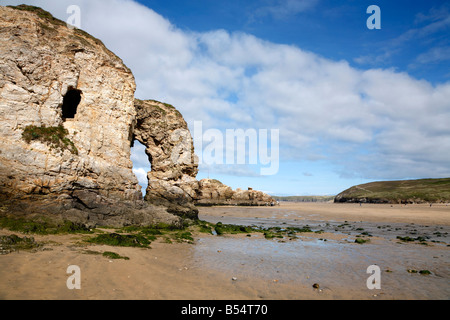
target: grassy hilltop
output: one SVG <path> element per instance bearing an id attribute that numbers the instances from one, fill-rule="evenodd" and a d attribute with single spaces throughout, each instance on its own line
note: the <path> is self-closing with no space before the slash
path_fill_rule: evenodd
<path id="1" fill-rule="evenodd" d="M 335 202 L 352 202 L 375 203 L 429 203 L 450 202 L 450 178 L 442 178 L 440 179 L 424 179 L 416 180 L 388 181 L 374 182 L 351 187 L 335 197 Z"/>

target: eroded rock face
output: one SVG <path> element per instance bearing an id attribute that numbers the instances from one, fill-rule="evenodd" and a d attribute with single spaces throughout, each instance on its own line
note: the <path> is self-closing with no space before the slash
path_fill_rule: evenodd
<path id="1" fill-rule="evenodd" d="M 198 161 L 195 156 L 192 136 L 185 121 L 179 111 L 170 105 L 152 100 L 143 101 L 136 99 L 135 104 L 137 114 L 134 132 L 134 138 L 146 146 L 146 150 L 151 166 L 151 170 L 148 174 L 148 186 L 146 193 L 145 200 L 152 203 L 167 206 L 171 212 L 192 218 L 197 216 L 198 212 L 194 205 L 198 190 L 198 182 L 196 178 L 198 171 Z"/>
<path id="2" fill-rule="evenodd" d="M 80 221 L 108 225 L 145 224 L 155 221 L 176 222 L 179 218 L 167 213 L 166 208 L 154 206 L 143 201 L 137 178 L 133 173 L 130 157 L 133 129 L 137 123 L 134 97 L 135 83 L 133 75 L 118 57 L 111 52 L 97 39 L 80 30 L 67 28 L 65 23 L 54 18 L 42 9 L 26 6 L 21 6 L 14 8 L 0 7 L 0 199 L 13 212 L 53 214 Z M 67 131 L 65 143 L 72 142 L 78 152 L 55 148 L 38 139 L 27 142 L 22 137 L 24 131 L 29 125 L 37 128 L 64 127 Z M 161 159 L 162 155 L 150 148 L 154 166 L 159 169 L 153 174 L 162 181 L 174 180 L 189 184 L 196 172 L 182 166 L 172 167 Z M 151 147 L 151 139 L 156 147 L 164 137 L 157 134 L 153 137 L 144 132 L 146 117 L 139 117 L 144 121 L 136 135 Z M 152 180 L 152 192 L 159 189 Z M 180 191 L 174 189 L 174 194 Z"/>
<path id="3" fill-rule="evenodd" d="M 90 225 L 146 225 L 161 222 L 180 225 L 184 218 L 198 219 L 198 211 L 193 204 L 271 205 L 275 200 L 262 192 L 251 190 L 233 190 L 216 180 L 197 181 L 198 161 L 195 155 L 192 136 L 183 117 L 173 106 L 151 100 L 142 101 L 134 98 L 135 84 L 133 75 L 120 59 L 106 48 L 101 41 L 80 30 L 67 28 L 65 23 L 52 17 L 48 12 L 35 7 L 21 6 L 14 8 L 0 7 L 0 213 L 52 216 L 59 219 L 66 219 Z M 144 202 L 136 176 L 132 173 L 131 147 L 136 139 L 144 144 L 152 168 L 148 175 L 149 182 Z"/>
<path id="4" fill-rule="evenodd" d="M 254 190 L 250 188 L 247 190 L 238 189 L 234 190 L 230 187 L 215 179 L 204 179 L 199 181 L 199 194 L 196 203 L 200 205 L 229 205 L 252 206 L 258 206 L 273 205 L 277 202 L 271 197 L 263 192 Z"/>

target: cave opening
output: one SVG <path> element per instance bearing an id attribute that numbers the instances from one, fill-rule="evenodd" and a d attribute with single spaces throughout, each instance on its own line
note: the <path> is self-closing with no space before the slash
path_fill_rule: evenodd
<path id="1" fill-rule="evenodd" d="M 77 109 L 79 104 L 81 100 L 81 94 L 82 94 L 81 90 L 73 89 L 75 88 L 70 87 L 63 99 L 62 110 L 62 116 L 63 120 L 72 119 L 74 119 L 77 112 Z"/>
<path id="2" fill-rule="evenodd" d="M 151 160 L 150 156 L 146 152 L 146 147 L 142 143 L 137 140 L 133 140 L 131 146 L 131 158 L 133 165 L 133 172 L 136 176 L 141 187 L 143 196 L 145 197 L 146 192 L 148 185 L 148 179 L 147 175 L 151 170 Z"/>

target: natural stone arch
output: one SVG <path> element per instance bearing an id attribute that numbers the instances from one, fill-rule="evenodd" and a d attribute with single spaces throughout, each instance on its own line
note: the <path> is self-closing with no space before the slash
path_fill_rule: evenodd
<path id="1" fill-rule="evenodd" d="M 187 124 L 178 110 L 171 105 L 152 100 L 143 101 L 135 99 L 136 121 L 134 131 L 134 138 L 144 145 L 151 165 L 151 170 L 148 174 L 148 186 L 146 192 L 145 200 L 154 204 L 169 206 L 169 212 L 192 218 L 197 218 L 198 211 L 194 205 L 194 201 L 197 197 L 198 189 L 198 182 L 196 178 L 198 171 L 198 162 L 194 153 L 193 140 L 189 132 Z M 185 135 L 180 135 L 181 131 Z"/>
<path id="2" fill-rule="evenodd" d="M 57 220 L 65 219 L 90 226 L 104 225 L 111 226 L 137 225 L 144 226 L 165 223 L 181 226 L 184 220 L 178 216 L 198 217 L 192 200 L 196 197 L 196 182 L 197 167 L 194 161 L 171 163 L 171 153 L 177 153 L 179 143 L 170 139 L 174 130 L 187 130 L 187 126 L 180 113 L 171 106 L 155 102 L 144 102 L 135 104 L 134 93 L 136 89 L 134 77 L 130 69 L 124 65 L 122 60 L 104 46 L 101 41 L 78 29 L 69 29 L 65 22 L 58 20 L 42 9 L 25 5 L 14 7 L 0 7 L 0 42 L 9 46 L 0 46 L 0 57 L 2 69 L 0 76 L 0 89 L 3 99 L 0 107 L 0 207 L 8 209 L 8 214 L 25 215 L 35 218 L 40 216 Z M 152 165 L 146 201 L 142 201 L 142 194 L 136 178 L 132 171 L 132 162 L 130 158 L 130 146 L 134 136 L 145 145 Z M 64 137 L 59 139 L 66 143 L 73 143 L 78 153 L 61 152 L 38 140 L 28 142 L 23 137 L 26 127 L 34 127 L 46 132 L 63 127 Z M 183 141 L 190 147 L 193 139 Z M 78 121 L 62 121 L 73 118 Z"/>

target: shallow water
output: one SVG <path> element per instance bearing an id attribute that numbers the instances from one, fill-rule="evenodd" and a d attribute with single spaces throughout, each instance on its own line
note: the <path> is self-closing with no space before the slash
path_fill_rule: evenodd
<path id="1" fill-rule="evenodd" d="M 246 217 L 220 216 L 222 217 L 201 215 L 200 219 L 213 223 L 221 222 L 225 224 L 231 224 L 249 226 L 256 226 L 264 228 L 275 227 L 299 227 L 308 226 L 314 231 L 332 232 L 337 234 L 356 235 L 365 232 L 372 236 L 379 236 L 388 239 L 396 239 L 397 237 L 424 238 L 428 241 L 435 241 L 447 243 L 450 235 L 450 227 L 443 225 L 426 225 L 410 223 L 380 223 L 359 221 L 357 222 L 345 222 L 329 220 L 317 220 L 311 219 L 313 215 L 309 215 L 305 218 L 298 219 L 298 212 L 289 212 L 289 219 L 284 217 L 280 219 L 278 214 L 275 211 L 270 218 Z"/>
<path id="2" fill-rule="evenodd" d="M 449 249 L 446 244 L 448 226 L 420 226 L 412 224 L 391 223 L 387 225 L 365 222 L 343 224 L 342 222 L 289 219 L 220 217 L 202 216 L 205 221 L 268 227 L 274 226 L 299 227 L 308 225 L 314 230 L 324 230 L 326 241 L 310 234 L 299 234 L 296 240 L 265 239 L 262 234 L 226 236 L 207 236 L 200 238 L 195 246 L 194 255 L 199 267 L 220 271 L 236 281 L 243 279 L 256 279 L 297 286 L 311 286 L 315 283 L 320 283 L 320 290 L 340 292 L 347 290 L 357 296 L 366 297 L 381 295 L 388 299 L 450 299 L 450 260 Z M 366 283 L 369 276 L 366 269 L 371 265 L 378 265 L 382 271 L 381 278 L 382 290 L 373 291 L 368 289 Z M 427 236 L 429 242 L 434 238 L 444 242 L 425 245 L 417 243 L 402 243 L 395 238 L 399 235 Z M 363 231 L 372 235 L 370 242 L 361 245 L 354 243 L 355 237 Z M 424 276 L 417 273 L 408 273 L 410 269 L 431 271 L 431 275 Z M 442 235 L 438 237 L 432 233 L 439 229 Z"/>

